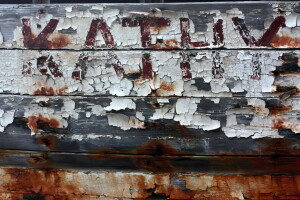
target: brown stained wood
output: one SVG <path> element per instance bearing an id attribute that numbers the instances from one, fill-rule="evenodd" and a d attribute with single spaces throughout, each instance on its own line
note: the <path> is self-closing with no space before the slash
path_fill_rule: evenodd
<path id="1" fill-rule="evenodd" d="M 212 48 L 227 48 L 231 49 L 242 48 L 299 48 L 298 41 L 299 40 L 297 19 L 299 6 L 299 2 L 268 2 L 216 3 L 164 4 L 110 4 L 62 5 L 3 5 L 0 9 L 1 19 L 8 22 L 0 25 L 2 40 L 0 45 L 4 48 L 50 49 L 84 49 L 88 48 L 97 49 L 189 49 Z"/>
<path id="2" fill-rule="evenodd" d="M 154 174 L 169 173 L 173 174 L 180 173 L 190 173 L 217 174 L 228 175 L 232 174 L 237 175 L 263 175 L 298 174 L 300 173 L 298 165 L 300 161 L 299 156 L 237 156 L 188 156 L 181 153 L 177 155 L 168 155 L 164 151 L 160 154 L 128 154 L 124 154 L 113 152 L 109 149 L 91 153 L 78 153 L 56 152 L 25 151 L 13 150 L 9 150 L 1 151 L 0 162 L 1 166 L 8 167 L 28 168 L 37 169 L 61 169 L 92 170 L 110 171 L 131 172 L 140 172 L 145 173 L 149 172 Z"/>
<path id="3" fill-rule="evenodd" d="M 1 195 L 7 195 L 4 200 L 13 198 L 26 199 L 31 198 L 60 199 L 64 198 L 69 199 L 75 199 L 94 200 L 103 197 L 103 199 L 119 198 L 132 199 L 211 199 L 215 200 L 222 199 L 299 199 L 299 176 L 283 175 L 276 176 L 272 175 L 252 176 L 233 175 L 223 176 L 225 175 L 179 174 L 167 174 L 123 173 L 91 171 L 84 173 L 80 171 L 50 170 L 40 170 L 9 168 L 1 168 L 0 173 L 2 180 L 0 187 Z"/>

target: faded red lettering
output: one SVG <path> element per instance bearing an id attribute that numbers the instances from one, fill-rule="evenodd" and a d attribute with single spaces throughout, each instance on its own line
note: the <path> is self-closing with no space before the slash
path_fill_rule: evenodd
<path id="1" fill-rule="evenodd" d="M 124 75 L 124 69 L 122 67 L 120 62 L 119 61 L 115 64 L 113 64 L 114 69 L 118 77 L 123 77 Z"/>
<path id="2" fill-rule="evenodd" d="M 144 79 L 152 79 L 153 77 L 152 73 L 153 73 L 151 60 L 150 55 L 151 54 L 143 54 L 142 59 L 143 70 L 142 71 L 142 75 Z"/>
<path id="3" fill-rule="evenodd" d="M 55 19 L 51 19 L 44 29 L 43 29 L 37 37 L 35 37 L 32 33 L 30 25 L 30 19 L 22 19 L 23 27 L 22 31 L 24 39 L 24 45 L 26 48 L 39 49 L 45 49 L 49 48 L 50 44 L 48 43 L 51 43 L 47 40 L 50 34 L 54 33 L 53 32 L 56 28 L 59 21 L 60 20 Z"/>
<path id="4" fill-rule="evenodd" d="M 219 45 L 223 44 L 224 39 L 223 28 L 223 20 L 221 19 L 219 19 L 216 24 L 215 24 L 213 28 L 213 32 L 214 38 L 213 45 Z"/>
<path id="5" fill-rule="evenodd" d="M 262 36 L 261 38 L 256 41 L 256 40 L 252 35 L 251 37 L 250 32 L 247 28 L 243 19 L 236 17 L 232 18 L 232 20 L 234 24 L 237 28 L 240 34 L 246 45 L 252 46 L 250 45 L 261 46 L 270 46 L 270 44 L 273 39 L 281 27 L 283 27 L 285 23 L 285 19 L 283 16 L 279 16 L 277 17 L 276 17 L 270 26 L 267 30 Z"/>
<path id="6" fill-rule="evenodd" d="M 95 44 L 95 42 L 98 31 L 100 31 L 105 42 L 106 46 L 110 48 L 115 46 L 114 39 L 105 21 L 102 18 L 98 19 L 100 18 L 92 20 L 90 28 L 86 38 L 85 46 L 94 46 Z"/>
<path id="7" fill-rule="evenodd" d="M 180 18 L 181 39 L 181 45 L 183 48 L 198 47 L 204 47 L 209 46 L 209 43 L 203 41 L 195 42 L 191 42 L 191 39 L 189 31 L 190 31 L 190 19 L 186 18 Z M 222 44 L 224 39 L 223 30 L 223 20 L 219 19 L 213 28 L 213 32 L 214 38 L 213 45 L 218 45 Z"/>
<path id="8" fill-rule="evenodd" d="M 129 18 L 124 18 L 122 21 L 122 26 L 125 27 L 135 27 L 140 26 L 140 30 L 141 36 L 142 47 L 147 47 L 151 46 L 151 38 L 150 27 L 163 27 L 170 26 L 170 20 L 165 18 L 157 17 L 150 17 L 146 18 L 138 18 L 133 20 Z"/>
<path id="9" fill-rule="evenodd" d="M 183 60 L 180 64 L 180 67 L 182 71 L 182 77 L 184 81 L 186 81 L 191 80 L 192 76 L 191 71 L 190 73 L 191 66 L 190 68 L 189 57 L 188 55 L 184 53 L 180 53 L 180 56 L 181 54 Z"/>
<path id="10" fill-rule="evenodd" d="M 62 77 L 63 75 L 59 68 L 58 64 L 57 64 L 53 61 L 53 57 L 51 56 L 42 56 L 38 58 L 37 59 L 37 67 L 41 74 L 43 75 L 47 75 L 49 69 L 51 74 L 55 77 Z M 47 66 L 44 64 L 47 63 Z"/>

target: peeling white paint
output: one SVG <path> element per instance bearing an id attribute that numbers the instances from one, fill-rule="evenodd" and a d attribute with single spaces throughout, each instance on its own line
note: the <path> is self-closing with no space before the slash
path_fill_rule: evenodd
<path id="1" fill-rule="evenodd" d="M 14 115 L 15 111 L 13 110 L 7 111 L 3 111 L 5 110 L 0 109 L 0 132 L 3 132 L 5 127 L 13 122 L 14 118 Z"/>
<path id="2" fill-rule="evenodd" d="M 108 106 L 104 108 L 106 111 L 110 111 L 115 110 L 115 111 L 128 109 L 136 109 L 136 104 L 130 99 L 125 99 L 113 98 L 112 101 L 109 106 Z"/>
<path id="3" fill-rule="evenodd" d="M 89 95 L 100 94 L 107 94 L 119 96 L 148 96 L 155 91 L 155 95 L 166 96 L 211 97 L 215 98 L 220 97 L 230 97 L 235 93 L 246 92 L 246 97 L 251 97 L 274 96 L 273 92 L 276 91 L 276 85 L 284 86 L 288 86 L 292 85 L 300 88 L 300 85 L 296 75 L 283 76 L 283 79 L 275 79 L 272 72 L 275 70 L 275 66 L 280 66 L 283 62 L 280 58 L 283 54 L 288 52 L 264 51 L 227 51 L 219 55 L 224 58 L 224 71 L 222 79 L 214 79 L 212 73 L 213 62 L 211 51 L 203 51 L 201 59 L 190 60 L 192 80 L 183 81 L 180 65 L 181 59 L 179 53 L 162 52 L 151 52 L 152 68 L 154 75 L 153 79 L 145 79 L 141 76 L 134 79 L 128 77 L 133 73 L 141 74 L 142 69 L 134 66 L 142 66 L 141 60 L 143 52 L 128 52 L 124 51 L 110 52 L 78 52 L 44 51 L 40 52 L 36 51 L 0 51 L 0 57 L 2 61 L 0 64 L 0 92 L 5 92 L 27 94 L 33 94 L 45 88 L 55 94 L 85 94 Z M 37 58 L 44 56 L 49 57 L 50 55 L 58 66 L 58 70 L 62 73 L 62 77 L 58 77 L 43 75 L 40 71 L 40 66 L 37 65 Z M 253 73 L 252 56 L 258 52 L 262 54 L 261 58 L 263 61 L 261 68 L 260 79 L 251 79 Z M 79 80 L 72 78 L 72 73 L 78 69 L 76 67 L 81 57 L 89 57 L 84 61 L 80 61 L 80 66 L 85 67 L 86 72 L 83 80 Z M 116 72 L 113 66 L 113 57 L 121 58 L 120 67 L 125 71 L 121 78 Z M 204 83 L 208 85 L 209 90 L 202 89 L 195 85 L 197 79 L 202 79 Z M 161 98 L 159 101 L 167 101 Z M 300 52 L 295 51 L 299 56 Z M 46 68 L 49 74 L 49 68 Z M 16 59 L 9 59 L 12 57 Z"/>
<path id="4" fill-rule="evenodd" d="M 129 130 L 132 128 L 140 129 L 144 129 L 145 127 L 143 122 L 139 121 L 136 117 L 130 116 L 130 117 L 123 114 L 117 113 L 107 113 L 108 120 L 108 124 L 112 126 L 115 126 L 120 128 L 123 130 Z"/>

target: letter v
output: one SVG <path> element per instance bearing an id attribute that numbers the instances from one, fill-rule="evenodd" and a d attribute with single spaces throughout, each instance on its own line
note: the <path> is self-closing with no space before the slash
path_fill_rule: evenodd
<path id="1" fill-rule="evenodd" d="M 252 35 L 251 37 L 250 32 L 247 28 L 243 19 L 236 17 L 232 18 L 232 20 L 234 24 L 237 28 L 240 34 L 246 45 L 251 46 L 251 45 L 260 46 L 270 46 L 270 44 L 278 31 L 279 31 L 280 27 L 284 26 L 285 22 L 285 18 L 283 16 L 280 16 L 276 17 L 270 26 L 262 36 L 256 42 L 256 40 Z"/>

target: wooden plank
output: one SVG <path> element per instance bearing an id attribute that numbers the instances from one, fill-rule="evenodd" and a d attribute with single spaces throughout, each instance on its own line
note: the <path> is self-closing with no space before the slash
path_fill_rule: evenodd
<path id="1" fill-rule="evenodd" d="M 229 48 L 299 48 L 299 13 L 299 2 L 295 2 L 248 2 L 220 3 L 160 4 L 122 4 L 50 5 L 2 5 L 0 9 L 1 22 L 0 26 L 1 34 L 1 48 L 53 49 L 83 49 L 87 48 L 104 49 L 172 49 Z"/>
<path id="2" fill-rule="evenodd" d="M 176 96 L 199 97 L 230 97 L 235 96 L 258 97 L 277 97 L 284 101 L 291 96 L 299 96 L 299 76 L 300 68 L 298 64 L 299 51 L 269 51 L 255 50 L 189 51 L 99 51 L 39 51 L 17 50 L 0 50 L 1 61 L 0 66 L 0 92 L 18 94 L 51 95 L 104 95 L 127 96 Z"/>
<path id="3" fill-rule="evenodd" d="M 43 150 L 69 152 L 95 152 L 105 150 L 128 154 L 132 153 L 139 154 L 138 148 L 148 148 L 156 150 L 162 146 L 170 147 L 179 151 L 184 155 L 299 155 L 299 129 L 298 117 L 299 113 L 298 98 L 290 98 L 283 102 L 273 98 L 221 98 L 217 99 L 205 98 L 157 98 L 149 97 L 145 98 L 129 97 L 124 98 L 108 97 L 57 97 L 45 97 L 1 95 L 0 100 L 0 121 L 3 134 L 0 134 L 0 149 Z"/>
<path id="4" fill-rule="evenodd" d="M 18 200 L 38 198 L 43 199 L 65 199 L 63 198 L 75 199 L 94 200 L 100 198 L 106 200 L 113 198 L 136 199 L 208 199 L 214 200 L 221 199 L 275 199 L 299 199 L 299 176 L 280 175 L 276 176 L 272 175 L 254 176 L 228 175 L 229 176 L 219 175 L 185 174 L 157 174 L 135 173 L 102 172 L 96 171 L 75 171 L 53 170 L 39 170 L 8 168 L 1 168 L 1 182 L 0 189 L 2 195 L 7 194 L 9 196 L 3 200 L 11 199 L 9 195 L 15 196 Z"/>
<path id="5" fill-rule="evenodd" d="M 299 163 L 300 165 L 300 157 L 291 155 L 278 155 L 268 156 L 264 155 L 260 156 L 242 156 L 236 155 L 228 156 L 224 155 L 220 156 L 190 156 L 184 155 L 180 152 L 167 146 L 162 146 L 162 141 L 160 149 L 155 149 L 149 145 L 147 151 L 142 152 L 140 147 L 138 154 L 120 154 L 117 150 L 109 149 L 91 153 L 78 153 L 56 152 L 27 151 L 11 150 L 6 150 L 0 151 L 0 165 L 3 167 L 10 167 L 44 169 L 55 169 L 98 170 L 126 172 L 128 171 L 133 172 L 171 173 L 185 173 L 196 172 L 205 174 L 242 175 L 291 174 L 300 174 Z"/>

